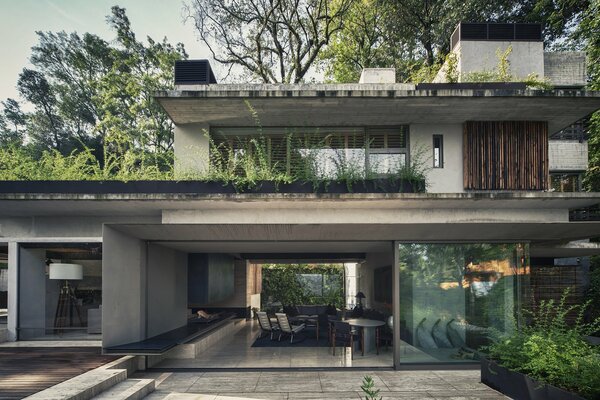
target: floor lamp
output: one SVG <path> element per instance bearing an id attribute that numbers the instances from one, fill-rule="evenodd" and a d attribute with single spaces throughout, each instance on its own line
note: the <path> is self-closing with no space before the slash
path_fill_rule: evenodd
<path id="1" fill-rule="evenodd" d="M 73 327 L 74 315 L 76 314 L 79 322 L 79 326 L 83 326 L 83 321 L 81 317 L 81 309 L 75 296 L 73 288 L 68 284 L 70 280 L 83 280 L 83 268 L 81 264 L 59 263 L 51 263 L 49 266 L 49 279 L 54 280 L 60 280 L 64 281 L 63 286 L 61 287 L 55 316 L 54 325 L 55 329 L 60 333 L 64 327 Z"/>

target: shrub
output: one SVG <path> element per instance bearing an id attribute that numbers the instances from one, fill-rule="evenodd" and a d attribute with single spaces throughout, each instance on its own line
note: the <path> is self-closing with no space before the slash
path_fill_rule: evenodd
<path id="1" fill-rule="evenodd" d="M 508 336 L 497 336 L 495 341 L 487 348 L 490 357 L 506 368 L 526 374 L 535 379 L 579 394 L 589 399 L 600 399 L 600 351 L 585 340 L 585 336 L 597 330 L 600 325 L 600 318 L 588 324 L 583 322 L 584 312 L 589 304 L 566 306 L 566 300 L 570 291 L 566 289 L 557 305 L 554 301 L 542 301 L 536 310 L 525 314 L 529 323 Z M 567 316 L 575 312 L 577 316 L 575 323 L 570 326 L 567 322 Z"/>

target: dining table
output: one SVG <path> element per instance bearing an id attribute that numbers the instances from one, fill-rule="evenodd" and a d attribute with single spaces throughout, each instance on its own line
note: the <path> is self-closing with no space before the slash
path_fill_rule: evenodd
<path id="1" fill-rule="evenodd" d="M 353 326 L 361 329 L 361 347 L 362 355 L 371 351 L 375 348 L 377 350 L 377 354 L 379 354 L 379 328 L 385 324 L 385 322 L 380 320 L 376 320 L 363 318 L 355 318 L 343 320 Z"/>

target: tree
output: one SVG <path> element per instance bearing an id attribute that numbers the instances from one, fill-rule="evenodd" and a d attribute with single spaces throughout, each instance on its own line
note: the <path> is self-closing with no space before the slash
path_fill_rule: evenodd
<path id="1" fill-rule="evenodd" d="M 5 101 L 1 102 L 3 109 L 0 113 L 0 146 L 18 145 L 22 143 L 27 119 L 20 107 L 19 103 L 13 99 L 9 98 Z"/>
<path id="2" fill-rule="evenodd" d="M 25 68 L 21 74 L 17 85 L 21 97 L 33 106 L 34 112 L 22 113 L 27 123 L 26 135 L 28 146 L 38 156 L 46 150 L 57 150 L 65 156 L 75 150 L 93 149 L 93 154 L 102 163 L 107 152 L 116 157 L 128 151 L 136 153 L 166 155 L 172 159 L 173 124 L 153 97 L 154 91 L 169 89 L 173 84 L 173 65 L 176 60 L 188 58 L 182 44 L 171 45 L 166 38 L 158 42 L 149 37 L 144 41 L 138 41 L 124 9 L 114 6 L 107 21 L 117 38 L 110 42 L 90 33 L 37 32 L 39 42 L 32 48 L 31 63 L 34 68 Z M 3 138 L 11 122 L 6 109 L 1 115 Z M 10 109 L 20 109 L 19 104 L 15 102 Z"/>
<path id="3" fill-rule="evenodd" d="M 217 0 L 192 0 L 188 7 L 188 14 L 194 21 L 201 40 L 208 46 L 214 59 L 230 68 L 238 66 L 252 79 L 257 79 L 266 83 L 298 83 L 303 81 L 315 63 L 319 54 L 329 43 L 333 35 L 342 28 L 347 13 L 354 0 L 275 0 L 271 1 L 257 0 L 239 1 Z"/>

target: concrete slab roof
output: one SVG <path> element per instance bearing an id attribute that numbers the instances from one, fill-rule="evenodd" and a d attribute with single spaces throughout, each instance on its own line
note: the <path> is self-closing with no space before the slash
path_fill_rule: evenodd
<path id="1" fill-rule="evenodd" d="M 391 210 L 408 209 L 424 210 L 439 209 L 473 210 L 508 209 L 553 210 L 566 210 L 587 207 L 600 203 L 600 193 L 512 192 L 470 192 L 468 193 L 416 193 L 326 194 L 205 194 L 154 193 L 148 194 L 133 193 L 111 194 L 12 193 L 0 193 L 0 217 L 56 216 L 100 216 L 104 215 L 111 216 L 160 216 L 164 210 L 230 210 L 289 209 L 303 210 L 324 209 L 387 209 Z"/>
<path id="2" fill-rule="evenodd" d="M 200 123 L 215 126 L 254 126 L 253 110 L 257 114 L 262 126 L 362 126 L 428 123 L 442 124 L 461 123 L 471 120 L 519 120 L 548 121 L 550 135 L 599 109 L 600 105 L 600 92 L 577 90 L 554 90 L 548 91 L 526 90 L 481 90 L 463 89 L 441 90 L 416 90 L 413 85 L 399 84 L 357 84 L 313 85 L 309 84 L 291 85 L 257 84 L 237 85 L 216 84 L 193 87 L 189 90 L 161 91 L 156 93 L 155 97 L 176 124 Z"/>
<path id="3" fill-rule="evenodd" d="M 248 241 L 252 242 L 269 241 L 283 242 L 290 241 L 374 241 L 439 242 L 539 242 L 562 242 L 600 236 L 600 222 L 565 222 L 563 223 L 488 223 L 402 224 L 217 224 L 107 224 L 111 227 L 126 234 L 145 240 L 161 242 L 174 242 L 191 241 L 209 242 Z"/>

